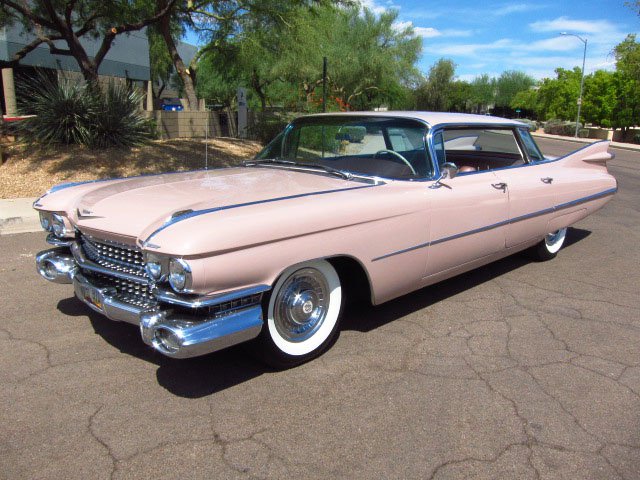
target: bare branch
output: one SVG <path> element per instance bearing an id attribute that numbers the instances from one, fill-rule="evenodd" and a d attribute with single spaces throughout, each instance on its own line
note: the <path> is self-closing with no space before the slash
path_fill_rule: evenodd
<path id="1" fill-rule="evenodd" d="M 27 3 L 21 5 L 17 3 L 12 0 L 1 0 L 5 5 L 18 12 L 23 16 L 27 18 L 37 25 L 38 24 L 53 30 L 58 30 L 57 25 L 43 17 L 38 16 L 30 9 L 26 7 Z"/>
<path id="2" fill-rule="evenodd" d="M 14 54 L 10 60 L 0 62 L 1 68 L 6 68 L 16 66 L 22 58 L 35 49 L 43 43 L 47 43 L 47 40 L 57 40 L 61 39 L 60 35 L 55 37 L 51 37 L 50 39 L 38 38 L 26 45 L 21 49 Z"/>

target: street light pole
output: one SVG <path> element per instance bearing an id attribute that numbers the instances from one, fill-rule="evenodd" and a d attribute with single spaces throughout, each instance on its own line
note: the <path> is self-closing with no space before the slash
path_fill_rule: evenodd
<path id="1" fill-rule="evenodd" d="M 586 55 L 587 45 L 588 39 L 584 39 L 577 34 L 573 34 L 566 32 L 561 32 L 560 35 L 567 36 L 572 36 L 578 38 L 584 45 L 583 60 L 581 77 L 580 90 L 579 97 L 577 105 L 578 105 L 576 122 L 575 137 L 578 137 L 579 126 L 579 122 L 581 110 L 583 92 Z"/>

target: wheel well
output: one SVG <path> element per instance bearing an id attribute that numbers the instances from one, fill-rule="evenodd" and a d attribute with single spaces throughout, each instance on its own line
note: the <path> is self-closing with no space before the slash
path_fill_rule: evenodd
<path id="1" fill-rule="evenodd" d="M 368 276 L 363 266 L 355 258 L 344 256 L 326 258 L 336 270 L 339 276 L 342 285 L 346 291 L 346 298 L 351 302 L 366 302 L 366 304 L 372 304 L 372 296 L 371 287 Z"/>

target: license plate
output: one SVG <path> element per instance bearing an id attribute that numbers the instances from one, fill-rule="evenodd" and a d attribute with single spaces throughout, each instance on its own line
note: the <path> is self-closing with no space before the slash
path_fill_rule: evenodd
<path id="1" fill-rule="evenodd" d="M 98 289 L 82 285 L 82 296 L 84 301 L 94 306 L 98 309 L 102 311 L 103 307 L 103 297 Z"/>

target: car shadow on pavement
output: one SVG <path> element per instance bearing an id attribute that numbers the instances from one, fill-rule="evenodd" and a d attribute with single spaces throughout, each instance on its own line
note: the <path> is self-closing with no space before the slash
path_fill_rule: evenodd
<path id="1" fill-rule="evenodd" d="M 58 311 L 69 316 L 87 316 L 94 331 L 109 343 L 123 353 L 157 365 L 156 375 L 158 383 L 174 395 L 186 398 L 199 398 L 210 395 L 250 380 L 273 370 L 254 359 L 248 352 L 250 345 L 232 347 L 222 351 L 196 358 L 179 360 L 166 357 L 148 347 L 142 342 L 138 328 L 127 323 L 111 321 L 94 311 L 74 297 L 61 300 L 58 304 Z M 533 261 L 520 253 L 440 283 L 435 287 L 427 287 L 376 307 L 354 304 L 348 305 L 342 323 L 342 330 L 368 332 L 397 319 L 441 301 L 528 264 Z M 591 232 L 571 227 L 567 235 L 565 248 L 586 238 Z"/>
<path id="2" fill-rule="evenodd" d="M 351 330 L 363 332 L 368 332 L 397 319 L 430 306 L 486 282 L 487 282 L 535 261 L 526 251 L 520 252 L 460 275 L 413 292 L 378 306 L 355 304 L 348 305 L 341 326 L 342 330 Z M 592 233 L 586 230 L 569 227 L 563 249 L 567 249 L 572 245 L 581 241 L 588 237 Z"/>

